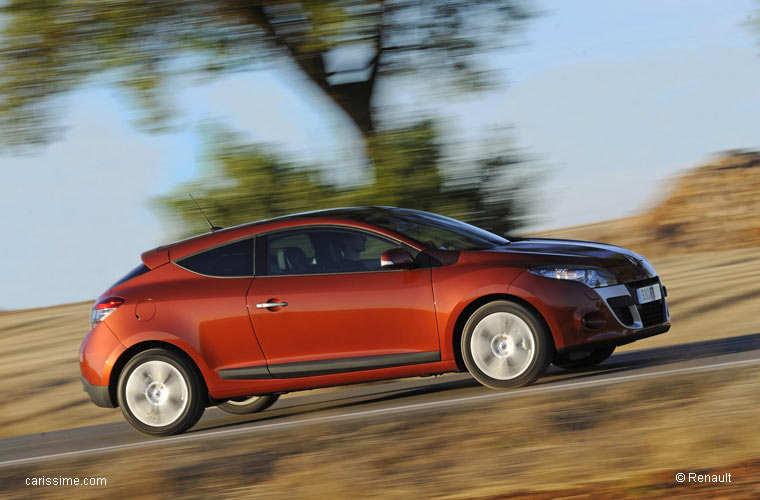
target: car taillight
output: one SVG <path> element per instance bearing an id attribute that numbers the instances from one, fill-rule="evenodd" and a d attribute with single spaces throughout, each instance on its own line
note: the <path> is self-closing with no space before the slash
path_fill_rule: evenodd
<path id="1" fill-rule="evenodd" d="M 125 302 L 125 299 L 121 297 L 113 296 L 111 297 L 107 297 L 98 301 L 93 308 L 91 314 L 91 327 L 94 328 L 97 323 L 101 322 L 121 305 Z"/>

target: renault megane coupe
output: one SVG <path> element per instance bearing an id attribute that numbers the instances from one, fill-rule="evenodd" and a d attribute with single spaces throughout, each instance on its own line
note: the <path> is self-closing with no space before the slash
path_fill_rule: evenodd
<path id="1" fill-rule="evenodd" d="M 364 207 L 327 210 L 291 215 L 218 230 L 143 252 L 142 263 L 98 298 L 91 313 L 91 330 L 82 343 L 79 355 L 83 386 L 96 406 L 120 408 L 129 424 L 149 435 L 174 435 L 193 427 L 207 407 L 215 405 L 230 413 L 251 413 L 269 407 L 281 393 L 327 386 L 467 370 L 481 384 L 496 389 L 524 386 L 538 379 L 551 362 L 562 368 L 590 367 L 606 360 L 617 346 L 666 332 L 671 327 L 665 289 L 648 259 L 624 248 L 592 242 L 534 238 L 504 238 L 459 221 L 432 213 L 389 207 Z"/>

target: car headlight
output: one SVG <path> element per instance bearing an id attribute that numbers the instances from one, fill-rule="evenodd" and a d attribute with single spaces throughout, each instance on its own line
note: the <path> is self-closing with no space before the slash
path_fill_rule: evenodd
<path id="1" fill-rule="evenodd" d="M 576 281 L 584 284 L 592 288 L 596 288 L 614 285 L 618 284 L 618 280 L 609 272 L 602 269 L 594 268 L 553 267 L 543 267 L 529 270 L 529 272 L 535 275 L 547 278 Z"/>

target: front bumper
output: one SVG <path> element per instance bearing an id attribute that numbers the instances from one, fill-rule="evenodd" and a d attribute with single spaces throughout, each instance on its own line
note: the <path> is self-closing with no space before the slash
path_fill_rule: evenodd
<path id="1" fill-rule="evenodd" d="M 510 287 L 510 293 L 527 300 L 544 318 L 552 334 L 557 351 L 574 350 L 586 350 L 598 346 L 623 345 L 648 337 L 664 333 L 670 329 L 670 317 L 663 287 L 661 300 L 642 305 L 638 303 L 635 291 L 637 287 L 656 283 L 662 286 L 657 277 L 614 286 L 592 289 L 578 282 L 544 278 L 525 272 L 513 281 Z"/>
<path id="2" fill-rule="evenodd" d="M 99 386 L 90 384 L 84 376 L 81 376 L 81 378 L 84 390 L 88 395 L 94 404 L 100 407 L 107 408 L 114 408 L 115 406 L 110 395 L 110 391 L 108 386 Z"/>
<path id="3" fill-rule="evenodd" d="M 590 342 L 582 344 L 557 349 L 557 356 L 566 356 L 568 353 L 580 351 L 588 351 L 604 347 L 613 346 L 621 346 L 647 338 L 665 333 L 670 329 L 671 325 L 668 323 L 642 329 L 630 335 L 605 341 Z"/>
<path id="4" fill-rule="evenodd" d="M 670 319 L 669 311 L 666 299 L 667 293 L 658 276 L 654 277 L 612 286 L 594 289 L 597 294 L 604 300 L 620 324 L 638 330 L 665 323 L 669 323 Z M 661 299 L 643 304 L 639 303 L 636 297 L 638 288 L 652 285 L 659 287 Z"/>

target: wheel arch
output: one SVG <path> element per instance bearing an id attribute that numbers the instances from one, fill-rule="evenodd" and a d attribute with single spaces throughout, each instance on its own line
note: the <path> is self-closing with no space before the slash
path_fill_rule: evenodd
<path id="1" fill-rule="evenodd" d="M 163 349 L 176 354 L 183 358 L 191 367 L 195 372 L 202 384 L 204 393 L 207 399 L 207 405 L 210 398 L 206 381 L 202 371 L 197 364 L 191 355 L 178 346 L 169 342 L 158 340 L 147 340 L 135 344 L 126 349 L 119 357 L 114 364 L 109 379 L 109 397 L 114 407 L 118 407 L 118 400 L 117 393 L 119 377 L 126 364 L 133 358 L 140 353 L 150 349 L 157 348 Z"/>
<path id="2" fill-rule="evenodd" d="M 532 312 L 535 316 L 543 325 L 549 337 L 551 351 L 549 359 L 554 359 L 556 349 L 552 331 L 543 315 L 529 302 L 524 299 L 517 296 L 505 293 L 497 293 L 481 296 L 471 301 L 460 313 L 455 323 L 452 338 L 452 346 L 457 367 L 461 371 L 467 371 L 464 361 L 461 349 L 461 339 L 465 325 L 472 314 L 482 306 L 488 303 L 501 300 L 509 301 L 520 305 Z"/>

